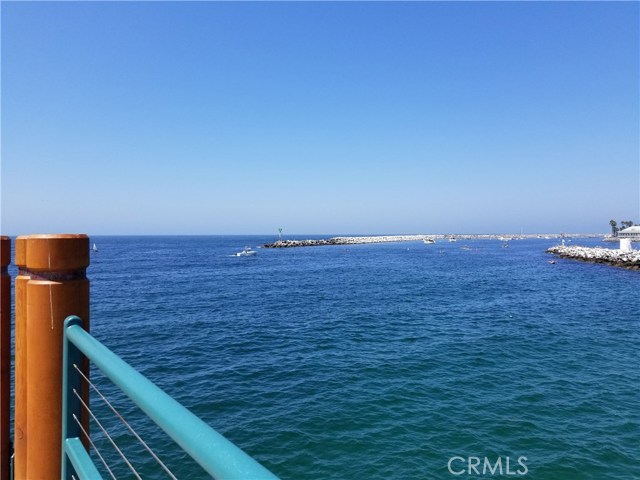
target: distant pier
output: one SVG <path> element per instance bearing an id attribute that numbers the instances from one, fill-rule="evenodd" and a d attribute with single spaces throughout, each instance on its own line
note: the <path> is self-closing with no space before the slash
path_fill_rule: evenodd
<path id="1" fill-rule="evenodd" d="M 548 249 L 547 252 L 566 258 L 584 261 L 594 263 L 602 263 L 634 270 L 640 270 L 640 250 L 624 251 L 598 247 L 594 248 L 558 245 Z"/>

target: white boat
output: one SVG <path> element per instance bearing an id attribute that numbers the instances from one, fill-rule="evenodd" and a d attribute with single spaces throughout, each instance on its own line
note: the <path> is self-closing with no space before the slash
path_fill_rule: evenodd
<path id="1" fill-rule="evenodd" d="M 252 256 L 256 255 L 258 253 L 250 248 L 252 247 L 245 247 L 244 250 L 241 251 L 236 253 L 235 256 L 239 257 Z"/>
<path id="2" fill-rule="evenodd" d="M 451 237 L 447 240 L 449 240 L 449 242 L 455 242 L 457 241 L 456 238 Z"/>
<path id="3" fill-rule="evenodd" d="M 423 243 L 426 244 L 434 244 L 435 242 L 436 241 L 432 238 L 425 238 L 424 240 L 423 238 Z"/>
<path id="4" fill-rule="evenodd" d="M 93 252 L 97 252 L 98 250 L 98 249 L 95 243 L 93 243 L 93 247 L 92 248 Z"/>

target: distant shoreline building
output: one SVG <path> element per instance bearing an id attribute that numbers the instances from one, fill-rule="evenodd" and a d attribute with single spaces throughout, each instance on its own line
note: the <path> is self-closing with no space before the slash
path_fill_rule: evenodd
<path id="1" fill-rule="evenodd" d="M 640 242 L 640 225 L 635 225 L 619 231 L 617 237 L 620 242 L 620 250 L 627 252 L 633 250 L 632 242 Z"/>

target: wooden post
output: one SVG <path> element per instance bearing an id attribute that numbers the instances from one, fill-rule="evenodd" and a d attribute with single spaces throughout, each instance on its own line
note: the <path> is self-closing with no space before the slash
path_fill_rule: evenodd
<path id="1" fill-rule="evenodd" d="M 10 278 L 8 271 L 11 255 L 11 243 L 9 237 L 3 236 L 0 239 L 0 310 L 0 480 L 9 480 L 10 460 L 11 455 L 10 446 L 10 383 L 11 361 L 11 307 Z"/>
<path id="2" fill-rule="evenodd" d="M 14 479 L 26 479 L 26 439 L 25 435 L 27 430 L 26 401 L 26 364 L 27 360 L 26 343 L 26 311 L 27 307 L 26 294 L 26 286 L 30 278 L 26 273 L 26 237 L 20 236 L 15 239 L 15 263 L 18 268 L 18 274 L 15 280 L 15 360 L 14 367 L 15 371 L 14 418 Z"/>
<path id="3" fill-rule="evenodd" d="M 21 371 L 16 370 L 16 393 L 22 388 L 26 394 L 24 399 L 26 407 L 23 413 L 22 426 L 24 449 L 16 452 L 16 480 L 60 478 L 61 472 L 62 350 L 62 331 L 65 318 L 70 315 L 76 315 L 83 319 L 85 329 L 89 330 L 89 283 L 86 277 L 86 269 L 89 264 L 89 238 L 85 235 L 31 235 L 23 237 L 25 242 L 26 266 L 23 273 L 28 276 L 25 292 L 20 292 L 26 300 L 26 324 L 22 332 L 16 327 L 16 365 Z M 20 464 L 25 466 L 24 470 L 17 470 Z M 18 421 L 16 417 L 16 433 L 18 429 Z M 24 350 L 18 352 L 20 345 Z M 18 338 L 21 333 L 25 338 Z M 18 458 L 20 453 L 25 458 Z M 18 385 L 19 380 L 25 384 Z"/>

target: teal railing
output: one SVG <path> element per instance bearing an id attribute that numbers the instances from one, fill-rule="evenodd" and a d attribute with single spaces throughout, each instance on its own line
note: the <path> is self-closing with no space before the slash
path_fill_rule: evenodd
<path id="1" fill-rule="evenodd" d="M 246 479 L 257 480 L 278 478 L 239 448 L 213 429 L 85 331 L 82 327 L 82 319 L 72 315 L 65 320 L 63 362 L 62 479 L 101 479 L 102 477 L 81 441 L 83 434 L 80 418 L 83 406 L 80 393 L 82 380 L 81 366 L 85 358 L 91 362 L 123 392 L 152 420 L 163 430 L 214 479 Z"/>

